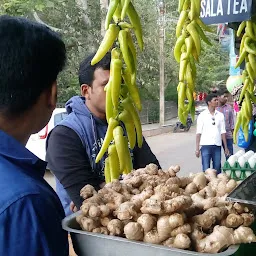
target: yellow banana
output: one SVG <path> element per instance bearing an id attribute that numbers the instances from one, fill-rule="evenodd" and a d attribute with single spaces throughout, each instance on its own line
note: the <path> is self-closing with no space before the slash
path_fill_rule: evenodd
<path id="1" fill-rule="evenodd" d="M 120 28 L 115 24 L 110 24 L 108 29 L 96 53 L 91 62 L 91 65 L 94 65 L 100 61 L 110 49 L 112 46 L 118 35 Z"/>

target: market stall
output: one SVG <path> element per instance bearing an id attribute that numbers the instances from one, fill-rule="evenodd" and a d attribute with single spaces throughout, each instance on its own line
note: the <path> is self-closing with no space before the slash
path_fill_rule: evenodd
<path id="1" fill-rule="evenodd" d="M 239 245 L 256 242 L 256 237 L 250 227 L 254 222 L 254 209 L 246 205 L 227 201 L 227 195 L 233 191 L 241 182 L 224 173 L 217 175 L 215 170 L 209 169 L 204 173 L 192 174 L 188 177 L 179 177 L 180 166 L 172 166 L 167 170 L 159 170 L 153 163 L 142 169 L 133 170 L 132 162 L 129 150 L 134 148 L 136 143 L 141 147 L 143 139 L 140 121 L 138 113 L 141 109 L 140 99 L 136 83 L 137 65 L 137 53 L 133 38 L 134 33 L 140 51 L 144 48 L 140 18 L 131 1 L 127 0 L 111 0 L 105 23 L 106 34 L 91 64 L 93 65 L 100 61 L 107 52 L 111 50 L 110 80 L 106 87 L 106 113 L 108 124 L 108 129 L 101 149 L 96 159 L 98 163 L 106 153 L 105 166 L 105 173 L 106 185 L 97 192 L 91 185 L 86 185 L 81 191 L 84 202 L 79 212 L 66 218 L 63 223 L 63 228 L 70 231 L 76 252 L 80 256 L 92 255 L 96 256 L 135 255 L 149 256 L 158 255 L 232 255 L 237 252 Z M 248 123 L 252 116 L 251 102 L 256 102 L 254 95 L 254 81 L 256 77 L 256 24 L 251 19 L 254 8 L 252 0 L 244 1 L 221 1 L 179 0 L 179 7 L 180 16 L 176 31 L 177 40 L 174 50 L 175 59 L 180 64 L 178 91 L 178 113 L 180 121 L 185 123 L 189 114 L 194 118 L 195 112 L 194 93 L 196 89 L 196 74 L 197 64 L 200 60 L 202 42 L 212 45 L 204 32 L 212 29 L 205 24 L 224 22 L 230 23 L 240 22 L 237 35 L 243 37 L 241 44 L 241 55 L 238 61 L 237 66 L 245 62 L 245 68 L 243 72 L 243 80 L 244 86 L 240 97 L 241 109 L 235 131 L 235 139 L 237 130 L 241 126 L 246 137 L 248 133 Z M 118 180 L 122 174 L 122 181 Z"/>

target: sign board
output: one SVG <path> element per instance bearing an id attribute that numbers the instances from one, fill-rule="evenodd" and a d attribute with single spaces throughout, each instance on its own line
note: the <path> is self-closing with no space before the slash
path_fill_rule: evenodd
<path id="1" fill-rule="evenodd" d="M 201 9 L 200 16 L 202 20 L 205 24 L 216 24 L 223 23 L 240 22 L 245 20 L 249 20 L 254 12 L 253 3 L 254 0 L 201 0 Z"/>

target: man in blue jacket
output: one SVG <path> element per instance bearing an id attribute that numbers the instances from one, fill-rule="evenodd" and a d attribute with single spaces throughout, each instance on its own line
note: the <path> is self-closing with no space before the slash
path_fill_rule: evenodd
<path id="1" fill-rule="evenodd" d="M 0 23 L 0 151 L 0 256 L 68 256 L 68 234 L 62 230 L 61 222 L 64 217 L 64 212 L 59 199 L 54 191 L 43 178 L 46 167 L 46 163 L 38 158 L 24 147 L 30 135 L 39 131 L 47 124 L 56 105 L 57 85 L 56 81 L 58 73 L 62 70 L 66 57 L 65 45 L 58 35 L 45 26 L 20 18 L 1 16 Z"/>
<path id="2" fill-rule="evenodd" d="M 48 168 L 54 173 L 57 178 L 57 192 L 63 204 L 66 214 L 70 213 L 69 208 L 70 198 L 79 209 L 83 201 L 80 195 L 80 191 L 86 184 L 90 184 L 98 190 L 104 185 L 104 159 L 99 163 L 95 165 L 95 159 L 100 149 L 108 127 L 105 110 L 106 95 L 104 88 L 108 82 L 109 78 L 111 58 L 109 52 L 100 62 L 93 66 L 90 64 L 94 54 L 90 55 L 81 63 L 79 71 L 79 79 L 82 97 L 76 96 L 72 98 L 66 103 L 67 117 L 53 129 L 48 138 L 46 159 L 48 163 Z M 151 163 L 155 163 L 160 167 L 159 163 L 144 138 L 142 148 L 135 147 L 132 153 L 133 165 L 135 169 L 142 168 Z M 62 184 L 65 189 L 63 191 Z"/>

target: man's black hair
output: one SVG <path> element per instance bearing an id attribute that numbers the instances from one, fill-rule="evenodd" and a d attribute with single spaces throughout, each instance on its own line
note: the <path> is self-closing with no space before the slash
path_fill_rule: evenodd
<path id="1" fill-rule="evenodd" d="M 217 98 L 217 94 L 215 93 L 210 93 L 212 94 L 208 94 L 205 99 L 205 101 L 208 107 L 209 104 L 208 103 L 212 101 L 213 98 Z"/>
<path id="2" fill-rule="evenodd" d="M 0 112 L 4 115 L 16 116 L 30 109 L 36 102 L 43 91 L 51 87 L 56 79 L 58 74 L 64 68 L 66 57 L 66 52 L 65 45 L 58 35 L 47 27 L 38 23 L 33 22 L 26 19 L 4 15 L 0 17 Z"/>
<path id="3" fill-rule="evenodd" d="M 227 89 L 223 88 L 224 89 L 220 89 L 217 94 L 219 96 L 221 96 L 225 94 L 229 94 L 229 91 Z"/>
<path id="4" fill-rule="evenodd" d="M 96 69 L 101 68 L 104 70 L 110 70 L 111 54 L 108 52 L 103 58 L 103 59 L 96 64 L 92 66 L 91 64 L 91 60 L 92 60 L 95 54 L 95 53 L 92 54 L 85 58 L 81 63 L 79 69 L 79 85 L 86 84 L 90 86 L 91 86 L 94 79 L 94 73 Z"/>

